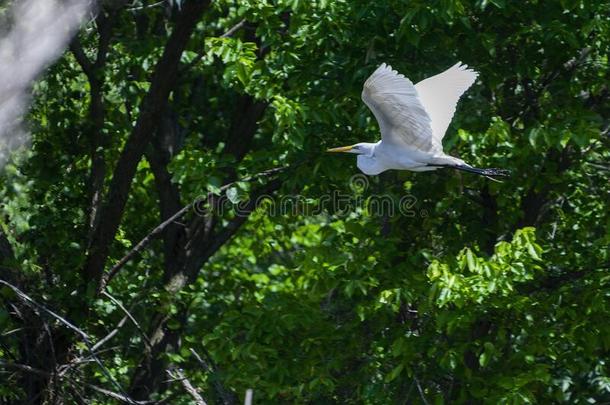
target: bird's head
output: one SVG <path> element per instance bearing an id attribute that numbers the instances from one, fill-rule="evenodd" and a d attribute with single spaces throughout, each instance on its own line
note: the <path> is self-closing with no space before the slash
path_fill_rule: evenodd
<path id="1" fill-rule="evenodd" d="M 368 156 L 372 156 L 375 148 L 376 144 L 372 143 L 357 143 L 357 144 L 349 146 L 338 147 L 329 149 L 327 149 L 327 152 L 339 152 L 359 154 Z"/>

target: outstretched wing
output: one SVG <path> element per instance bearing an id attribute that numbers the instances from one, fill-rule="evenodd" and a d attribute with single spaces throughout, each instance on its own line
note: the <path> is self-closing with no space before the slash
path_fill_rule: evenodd
<path id="1" fill-rule="evenodd" d="M 362 99 L 375 116 L 379 125 L 383 141 L 392 144 L 423 152 L 442 151 L 442 144 L 436 141 L 432 134 L 429 116 L 419 99 L 417 90 L 411 81 L 384 63 L 379 67 L 375 71 L 365 82 L 362 94 Z"/>
<path id="2" fill-rule="evenodd" d="M 473 84 L 477 77 L 478 73 L 459 62 L 440 74 L 430 77 L 418 83 L 414 86 L 417 91 L 419 98 L 431 120 L 432 133 L 434 138 L 438 143 L 442 143 L 443 138 L 455 112 L 457 103 L 462 94 Z"/>

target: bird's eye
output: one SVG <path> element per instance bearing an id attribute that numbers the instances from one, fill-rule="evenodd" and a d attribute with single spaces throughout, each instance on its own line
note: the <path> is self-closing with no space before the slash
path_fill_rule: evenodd
<path id="1" fill-rule="evenodd" d="M 358 146 L 354 146 L 353 149 L 358 149 L 361 147 Z"/>

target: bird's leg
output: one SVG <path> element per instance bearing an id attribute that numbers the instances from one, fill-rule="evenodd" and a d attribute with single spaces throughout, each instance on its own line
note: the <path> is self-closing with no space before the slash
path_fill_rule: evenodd
<path id="1" fill-rule="evenodd" d="M 427 166 L 440 167 L 451 168 L 480 175 L 485 177 L 490 178 L 495 176 L 506 177 L 510 175 L 510 170 L 505 169 L 493 168 L 477 168 L 469 166 L 461 165 L 449 165 L 435 164 L 431 164 Z M 491 180 L 498 181 L 493 179 Z"/>

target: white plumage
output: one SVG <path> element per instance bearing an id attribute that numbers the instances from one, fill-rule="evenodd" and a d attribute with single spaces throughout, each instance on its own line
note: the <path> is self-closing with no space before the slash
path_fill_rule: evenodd
<path id="1" fill-rule="evenodd" d="M 451 121 L 456 110 L 457 103 L 462 95 L 475 81 L 479 74 L 459 62 L 447 70 L 437 75 L 428 78 L 421 81 L 415 85 L 420 100 L 431 120 L 432 135 L 440 144 Z"/>
<path id="2" fill-rule="evenodd" d="M 382 140 L 376 143 L 361 143 L 351 146 L 328 149 L 332 152 L 346 152 L 358 154 L 357 165 L 366 174 L 374 175 L 390 169 L 421 171 L 435 170 L 442 167 L 450 167 L 487 176 L 507 175 L 506 171 L 498 169 L 476 169 L 459 159 L 443 153 L 442 140 L 455 112 L 457 103 L 462 94 L 475 82 L 478 73 L 459 62 L 442 73 L 428 78 L 414 85 L 410 80 L 384 63 L 365 81 L 361 98 L 373 113 L 379 125 Z"/>
<path id="3" fill-rule="evenodd" d="M 399 146 L 409 146 L 417 150 L 428 151 L 437 150 L 438 146 L 432 135 L 430 117 L 421 102 L 416 88 L 410 80 L 393 70 L 387 64 L 382 64 L 366 81 L 363 86 L 362 99 L 371 110 L 375 116 L 379 125 L 383 141 Z"/>

